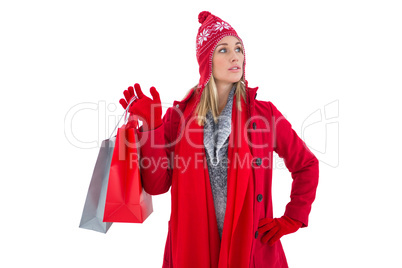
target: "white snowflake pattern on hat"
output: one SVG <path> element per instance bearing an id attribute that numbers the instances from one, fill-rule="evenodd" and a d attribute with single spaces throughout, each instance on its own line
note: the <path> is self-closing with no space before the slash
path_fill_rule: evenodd
<path id="1" fill-rule="evenodd" d="M 207 41 L 207 39 L 210 34 L 208 30 L 206 29 L 204 29 L 202 33 L 199 34 L 198 41 L 198 45 L 201 46 L 203 42 L 203 41 Z"/>
<path id="2" fill-rule="evenodd" d="M 197 35 L 196 47 L 196 51 L 197 55 L 198 55 L 204 43 L 205 43 L 210 39 L 216 34 L 220 34 L 224 30 L 230 30 L 228 31 L 234 30 L 228 23 L 221 20 L 222 21 L 217 21 L 208 26 L 201 32 Z"/>
<path id="3" fill-rule="evenodd" d="M 228 30 L 232 27 L 229 24 L 223 21 L 222 22 L 218 22 L 213 26 L 215 27 L 214 30 L 217 31 L 217 30 L 222 31 L 224 29 L 228 29 Z"/>

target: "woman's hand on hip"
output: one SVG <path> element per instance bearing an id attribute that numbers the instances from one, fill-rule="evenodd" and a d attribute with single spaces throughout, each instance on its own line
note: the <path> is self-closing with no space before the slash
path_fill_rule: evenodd
<path id="1" fill-rule="evenodd" d="M 266 218 L 259 220 L 258 231 L 262 235 L 263 235 L 261 239 L 263 243 L 267 243 L 271 246 L 277 241 L 284 235 L 295 232 L 302 226 L 301 222 L 290 218 L 286 216 L 282 216 L 281 218 Z"/>

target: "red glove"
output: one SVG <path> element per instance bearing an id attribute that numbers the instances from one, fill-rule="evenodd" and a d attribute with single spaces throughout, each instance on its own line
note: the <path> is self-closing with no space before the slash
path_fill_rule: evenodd
<path id="1" fill-rule="evenodd" d="M 150 87 L 150 92 L 153 98 L 151 99 L 144 95 L 138 83 L 137 82 L 134 86 L 138 99 L 134 101 L 131 105 L 129 109 L 130 114 L 129 121 L 132 119 L 132 116 L 138 116 L 139 120 L 143 121 L 143 130 L 145 131 L 152 130 L 158 127 L 162 124 L 162 108 L 160 99 L 159 94 L 154 87 Z M 120 103 L 125 110 L 129 102 L 134 95 L 134 90 L 131 86 L 123 92 L 126 99 L 120 99 Z"/>
<path id="2" fill-rule="evenodd" d="M 263 243 L 267 243 L 271 246 L 277 241 L 284 235 L 295 232 L 303 225 L 300 221 L 294 220 L 286 216 L 282 216 L 281 218 L 265 218 L 260 220 L 258 227 L 258 232 L 262 234 L 265 233 L 261 239 Z"/>

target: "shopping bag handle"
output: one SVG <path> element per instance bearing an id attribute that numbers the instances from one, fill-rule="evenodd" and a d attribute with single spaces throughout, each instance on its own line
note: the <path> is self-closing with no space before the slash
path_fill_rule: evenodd
<path id="1" fill-rule="evenodd" d="M 127 106 L 124 112 L 121 116 L 119 120 L 111 134 L 109 138 L 110 139 L 113 135 L 120 123 L 124 115 L 124 124 L 126 124 L 128 119 L 127 116 L 129 109 L 132 103 L 137 99 L 139 98 L 135 95 L 134 95 Z"/>

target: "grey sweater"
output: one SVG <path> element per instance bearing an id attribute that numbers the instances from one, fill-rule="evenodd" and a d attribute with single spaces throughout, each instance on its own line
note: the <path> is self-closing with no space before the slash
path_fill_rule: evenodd
<path id="1" fill-rule="evenodd" d="M 204 125 L 204 144 L 206 151 L 206 156 L 211 187 L 213 196 L 218 228 L 220 237 L 222 237 L 223 226 L 227 200 L 227 168 L 228 146 L 229 138 L 231 131 L 231 123 L 233 100 L 235 88 L 234 86 L 230 93 L 225 107 L 219 116 L 217 124 L 214 121 L 211 111 L 208 112 L 206 116 L 206 121 Z"/>

